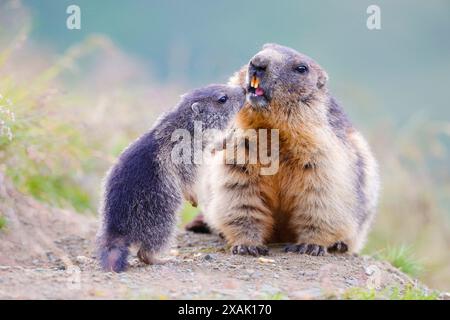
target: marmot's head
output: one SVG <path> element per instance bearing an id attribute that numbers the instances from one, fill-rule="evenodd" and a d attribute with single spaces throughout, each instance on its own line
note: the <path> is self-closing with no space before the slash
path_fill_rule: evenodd
<path id="1" fill-rule="evenodd" d="M 296 51 L 290 48 L 275 44 L 266 44 L 261 51 L 256 54 L 250 61 L 247 68 L 246 83 L 244 86 L 247 90 L 247 100 L 254 108 L 266 108 L 270 106 L 272 101 L 276 101 L 278 105 L 291 106 L 300 104 L 298 103 L 308 104 L 324 95 L 326 91 L 325 85 L 328 77 L 325 71 L 313 60 L 307 56 Z"/>
<path id="2" fill-rule="evenodd" d="M 180 104 L 185 108 L 184 112 L 190 113 L 193 121 L 199 121 L 203 123 L 206 128 L 224 130 L 227 126 L 227 125 L 231 119 L 241 108 L 245 101 L 245 91 L 241 86 L 231 85 L 214 84 L 201 88 L 192 90 L 182 96 L 182 100 Z"/>

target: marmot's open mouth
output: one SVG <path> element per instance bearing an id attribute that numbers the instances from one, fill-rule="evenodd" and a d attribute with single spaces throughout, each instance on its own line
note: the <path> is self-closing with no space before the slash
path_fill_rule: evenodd
<path id="1" fill-rule="evenodd" d="M 267 93 L 267 91 L 262 88 L 261 84 L 261 80 L 255 75 L 253 75 L 250 80 L 250 82 L 247 88 L 247 101 L 252 105 L 255 107 L 267 107 L 269 100 Z"/>
<path id="2" fill-rule="evenodd" d="M 254 76 L 252 76 L 248 89 L 248 92 L 257 96 L 263 96 L 265 92 L 264 91 L 259 85 L 260 84 L 260 80 L 258 77 Z"/>

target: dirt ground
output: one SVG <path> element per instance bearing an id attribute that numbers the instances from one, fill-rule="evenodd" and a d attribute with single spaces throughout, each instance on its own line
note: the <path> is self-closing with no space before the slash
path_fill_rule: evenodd
<path id="1" fill-rule="evenodd" d="M 168 260 L 165 264 L 146 266 L 137 261 L 134 254 L 131 258 L 131 266 L 127 272 L 118 274 L 104 272 L 100 270 L 94 254 L 94 239 L 99 224 L 96 218 L 50 207 L 24 196 L 0 180 L 0 210 L 7 220 L 6 230 L 0 230 L 0 299 L 223 299 L 302 299 L 339 298 L 350 288 L 356 287 L 381 289 L 392 287 L 402 288 L 406 285 L 417 283 L 385 262 L 376 261 L 372 258 L 346 255 L 327 255 L 322 258 L 283 252 L 281 245 L 270 246 L 270 255 L 263 258 L 232 255 L 219 236 L 196 234 L 180 231 L 174 244 L 165 256 Z"/>
<path id="2" fill-rule="evenodd" d="M 270 256 L 260 258 L 233 256 L 225 249 L 222 239 L 212 235 L 201 235 L 190 233 L 179 233 L 177 244 L 168 254 L 169 261 L 162 265 L 145 266 L 132 259 L 131 266 L 127 272 L 119 274 L 105 273 L 100 270 L 92 252 L 92 239 L 70 234 L 55 240 L 55 244 L 63 251 L 67 253 L 73 265 L 66 266 L 61 259 L 52 259 L 54 253 L 48 252 L 48 261 L 33 260 L 30 266 L 0 266 L 0 298 L 27 299 L 73 299 L 107 298 L 144 299 L 201 299 L 205 298 L 224 299 L 266 299 L 280 298 L 307 299 L 338 295 L 353 286 L 367 287 L 372 284 L 382 287 L 410 283 L 410 279 L 388 265 L 368 258 L 348 256 L 337 256 L 313 257 L 282 252 L 282 246 L 272 247 Z"/>

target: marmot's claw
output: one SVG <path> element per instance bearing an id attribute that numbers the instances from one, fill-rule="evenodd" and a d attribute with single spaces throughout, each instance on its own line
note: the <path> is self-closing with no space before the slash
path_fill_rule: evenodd
<path id="1" fill-rule="evenodd" d="M 339 253 L 344 253 L 348 251 L 348 247 L 347 244 L 341 241 L 339 241 L 335 243 L 331 246 L 327 248 L 328 252 Z"/>
<path id="2" fill-rule="evenodd" d="M 247 255 L 256 256 L 254 257 L 261 255 L 267 255 L 268 253 L 268 248 L 264 246 L 253 246 L 241 245 L 237 245 L 232 247 L 232 251 L 231 249 L 232 254 Z"/>
<path id="3" fill-rule="evenodd" d="M 301 254 L 308 254 L 314 256 L 321 256 L 325 255 L 325 247 L 320 245 L 312 244 L 307 244 L 303 243 L 301 244 L 295 244 L 287 245 L 284 249 L 285 252 L 295 252 Z"/>
<path id="4" fill-rule="evenodd" d="M 300 245 L 294 244 L 289 244 L 291 245 L 286 245 L 284 249 L 285 252 L 297 252 L 302 254 L 306 252 L 306 245 L 304 244 L 298 244 Z"/>

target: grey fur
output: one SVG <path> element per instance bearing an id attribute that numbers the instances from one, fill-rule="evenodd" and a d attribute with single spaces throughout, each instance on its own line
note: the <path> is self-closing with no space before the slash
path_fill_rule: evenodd
<path id="1" fill-rule="evenodd" d="M 128 247 L 133 244 L 140 247 L 138 255 L 144 262 L 150 263 L 153 255 L 161 250 L 167 245 L 174 228 L 177 212 L 182 207 L 183 196 L 193 196 L 193 186 L 197 176 L 197 165 L 192 162 L 189 164 L 173 162 L 171 158 L 172 149 L 178 141 L 172 141 L 172 133 L 177 129 L 184 129 L 190 132 L 192 149 L 194 144 L 194 121 L 203 122 L 203 129 L 225 129 L 230 119 L 237 113 L 244 103 L 244 91 L 241 87 L 224 85 L 211 85 L 206 87 L 194 90 L 182 96 L 180 103 L 171 111 L 161 117 L 152 129 L 129 146 L 121 155 L 118 161 L 109 172 L 106 179 L 102 212 L 103 221 L 98 238 L 99 259 L 104 270 L 119 272 L 124 270 L 127 266 Z M 218 101 L 223 95 L 228 98 L 225 103 Z"/>
<path id="2" fill-rule="evenodd" d="M 348 117 L 342 107 L 338 103 L 334 97 L 330 97 L 329 101 L 328 112 L 328 120 L 329 124 L 335 133 L 337 137 L 341 138 L 341 141 L 346 142 L 346 137 L 347 131 L 353 127 Z"/>

